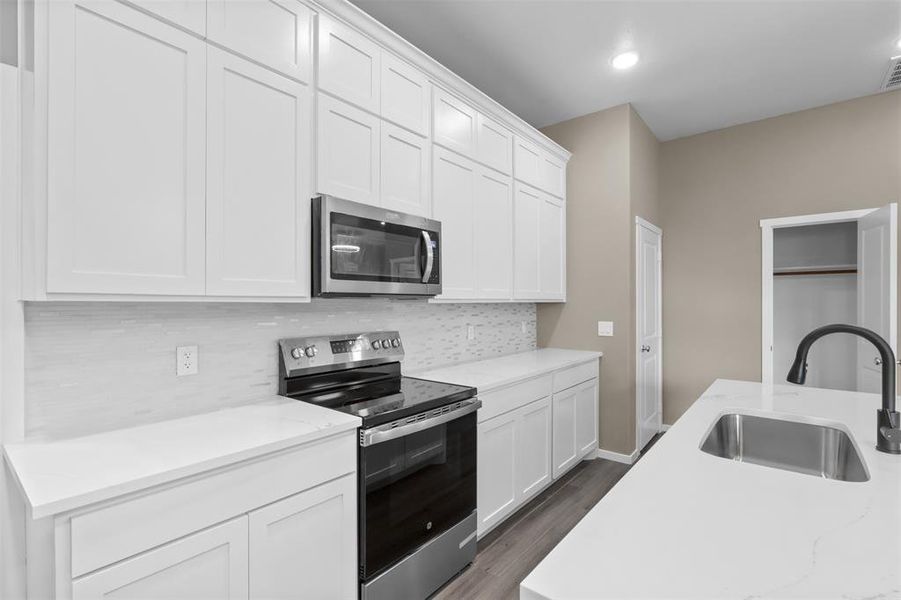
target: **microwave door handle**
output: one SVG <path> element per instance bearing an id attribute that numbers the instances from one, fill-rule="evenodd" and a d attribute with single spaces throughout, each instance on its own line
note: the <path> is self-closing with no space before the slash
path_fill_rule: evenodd
<path id="1" fill-rule="evenodd" d="M 428 231 L 423 230 L 421 233 L 422 235 L 422 239 L 426 249 L 426 263 L 422 279 L 422 283 L 428 283 L 431 277 L 434 259 L 434 254 L 431 242 L 431 238 Z"/>

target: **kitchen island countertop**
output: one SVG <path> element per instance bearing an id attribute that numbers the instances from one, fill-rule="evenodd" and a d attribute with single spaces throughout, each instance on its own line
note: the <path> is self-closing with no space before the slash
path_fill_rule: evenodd
<path id="1" fill-rule="evenodd" d="M 718 379 L 530 574 L 520 586 L 521 600 L 573 600 L 638 598 L 747 599 L 788 598 L 884 600 L 901 598 L 901 457 L 875 451 L 877 395 Z M 844 482 L 720 458 L 704 453 L 698 448 L 718 416 L 727 412 L 765 415 L 836 426 L 852 435 L 870 474 L 869 482 Z"/>

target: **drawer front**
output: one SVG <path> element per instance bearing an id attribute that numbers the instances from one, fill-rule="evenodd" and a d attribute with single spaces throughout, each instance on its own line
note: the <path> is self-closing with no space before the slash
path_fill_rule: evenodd
<path id="1" fill-rule="evenodd" d="M 500 390 L 479 394 L 482 404 L 478 412 L 478 422 L 480 423 L 497 416 L 516 409 L 551 394 L 551 375 L 546 375 L 507 387 Z"/>
<path id="2" fill-rule="evenodd" d="M 201 477 L 132 499 L 71 517 L 72 576 L 76 577 L 198 530 L 207 527 L 356 470 L 356 431 L 351 431 L 206 476 Z"/>
<path id="3" fill-rule="evenodd" d="M 597 360 L 592 360 L 591 362 L 585 363 L 556 372 L 554 376 L 553 390 L 555 393 L 591 379 L 598 377 L 598 364 Z"/>

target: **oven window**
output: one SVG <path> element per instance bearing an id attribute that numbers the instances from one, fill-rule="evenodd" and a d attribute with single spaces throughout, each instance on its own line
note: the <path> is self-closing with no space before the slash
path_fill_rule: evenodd
<path id="1" fill-rule="evenodd" d="M 364 578 L 372 577 L 404 557 L 433 537 L 445 531 L 470 514 L 476 507 L 476 412 L 452 421 L 400 438 L 360 448 L 361 508 L 361 555 Z"/>
<path id="2" fill-rule="evenodd" d="M 330 227 L 331 276 L 336 279 L 421 283 L 426 264 L 426 253 L 423 246 L 424 240 L 420 229 L 338 213 L 330 213 Z M 437 236 L 432 235 L 433 244 L 437 244 Z"/>

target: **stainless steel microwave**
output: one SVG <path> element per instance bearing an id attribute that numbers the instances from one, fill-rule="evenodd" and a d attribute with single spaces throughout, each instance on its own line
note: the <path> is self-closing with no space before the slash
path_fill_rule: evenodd
<path id="1" fill-rule="evenodd" d="M 441 225 L 438 221 L 323 195 L 314 198 L 312 203 L 313 275 L 313 293 L 317 296 L 369 296 L 378 295 L 433 296 L 441 293 Z"/>

